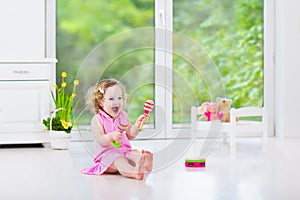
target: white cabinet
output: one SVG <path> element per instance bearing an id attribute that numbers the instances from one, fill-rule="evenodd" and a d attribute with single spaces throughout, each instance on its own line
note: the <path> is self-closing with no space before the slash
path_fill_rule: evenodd
<path id="1" fill-rule="evenodd" d="M 54 63 L 14 63 L 16 64 L 8 63 L 1 63 L 0 66 L 0 144 L 25 143 L 45 143 L 50 140 L 44 130 L 44 126 L 42 124 L 42 120 L 48 116 L 51 108 L 51 96 L 50 92 L 52 88 L 53 80 L 51 75 Z"/>
<path id="2" fill-rule="evenodd" d="M 2 0 L 0 4 L 0 25 L 1 29 L 0 38 L 0 60 L 7 60 L 11 61 L 22 60 L 26 60 L 41 59 L 45 58 L 45 51 L 46 39 L 45 41 L 46 33 L 45 35 L 46 25 L 45 0 L 8 0 L 6 1 Z"/>
<path id="3" fill-rule="evenodd" d="M 42 124 L 42 119 L 48 116 L 51 109 L 51 103 L 52 101 L 50 92 L 55 81 L 55 69 L 56 65 L 55 52 L 55 0 L 11 0 L 0 2 L 0 25 L 1 29 L 0 34 L 0 144 L 21 143 L 35 143 L 39 142 L 43 143 L 49 140 Z"/>
<path id="4" fill-rule="evenodd" d="M 0 81 L 0 133 L 27 132 L 42 132 L 44 128 L 41 123 L 41 119 L 45 117 L 49 114 L 50 97 L 49 88 L 49 80 L 42 80 L 40 81 Z"/>

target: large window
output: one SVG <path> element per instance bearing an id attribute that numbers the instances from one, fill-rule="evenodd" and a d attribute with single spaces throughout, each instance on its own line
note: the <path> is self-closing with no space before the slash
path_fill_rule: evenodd
<path id="1" fill-rule="evenodd" d="M 209 66 L 210 69 L 214 68 L 218 70 L 222 78 L 221 80 L 224 87 L 224 93 L 220 92 L 219 95 L 226 95 L 226 97 L 232 99 L 234 107 L 251 106 L 263 106 L 264 79 L 263 75 L 264 69 L 263 56 L 263 49 L 264 27 L 263 21 L 264 11 L 264 1 L 260 0 L 207 0 L 203 1 L 187 0 L 183 1 L 179 0 L 173 0 L 173 29 L 184 34 L 198 42 L 204 50 L 197 55 L 199 59 L 203 59 L 200 53 L 207 51 L 207 56 L 214 62 L 215 66 Z M 202 80 L 198 76 L 194 76 L 196 68 L 176 54 L 173 58 L 173 67 L 174 71 L 177 76 L 174 76 L 173 89 L 175 94 L 180 94 L 186 85 L 177 80 L 179 74 L 186 79 L 190 83 L 198 102 L 210 101 L 215 100 L 209 89 L 213 89 L 214 85 L 208 85 L 204 78 L 212 79 L 217 83 L 219 79 L 206 73 L 202 73 Z M 183 119 L 181 121 L 179 115 L 180 111 L 179 106 L 183 109 L 182 113 L 187 113 L 193 102 L 189 102 L 190 95 L 182 96 L 181 106 L 179 105 L 175 95 L 173 95 L 174 102 L 173 117 L 173 122 L 189 122 L 189 115 L 182 115 Z M 192 47 L 181 45 L 180 48 L 187 48 L 183 50 L 194 54 Z M 198 66 L 199 72 L 209 64 L 201 60 L 203 66 Z M 189 56 L 193 58 L 196 56 Z"/>
<path id="2" fill-rule="evenodd" d="M 78 113 L 85 108 L 85 98 L 88 89 L 96 84 L 100 79 L 107 78 L 114 78 L 120 80 L 127 88 L 127 92 L 129 96 L 127 110 L 131 119 L 133 120 L 143 113 L 143 106 L 146 99 L 155 99 L 154 88 L 154 65 L 155 61 L 154 54 L 154 31 L 150 32 L 146 35 L 135 35 L 138 28 L 145 27 L 154 27 L 154 0 L 136 0 L 132 1 L 128 0 L 115 1 L 105 0 L 91 0 L 87 1 L 81 0 L 75 0 L 73 1 L 57 1 L 57 56 L 59 61 L 57 65 L 57 76 L 59 77 L 62 71 L 67 71 L 69 76 L 77 77 L 80 82 L 77 95 L 80 99 L 80 104 L 78 108 Z M 88 125 L 93 114 L 87 111 L 81 117 L 79 123 Z M 150 124 L 154 124 L 155 116 L 150 118 Z M 139 45 L 146 42 L 144 47 Z"/>
<path id="3" fill-rule="evenodd" d="M 187 128 L 190 121 L 190 110 L 191 106 L 200 104 L 205 101 L 214 101 L 217 96 L 233 99 L 232 107 L 251 106 L 263 106 L 265 102 L 265 56 L 266 52 L 264 48 L 265 36 L 266 8 L 263 0 L 169 0 L 162 1 L 154 0 L 124 0 L 120 1 L 96 0 L 75 0 L 73 1 L 57 1 L 57 56 L 59 61 L 57 65 L 57 74 L 63 71 L 69 72 L 70 76 L 79 77 L 82 84 L 81 97 L 85 96 L 86 90 L 100 79 L 109 77 L 119 79 L 126 85 L 130 97 L 127 109 L 132 120 L 142 113 L 144 101 L 148 99 L 154 99 L 157 105 L 147 130 L 152 130 L 156 135 L 169 137 L 166 133 L 178 128 Z M 88 124 L 92 114 L 86 114 L 80 121 L 84 124 Z M 83 100 L 79 110 L 84 108 Z"/>

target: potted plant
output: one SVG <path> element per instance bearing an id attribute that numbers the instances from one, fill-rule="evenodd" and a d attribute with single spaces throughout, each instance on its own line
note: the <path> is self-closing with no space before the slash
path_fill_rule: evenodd
<path id="1" fill-rule="evenodd" d="M 76 87 L 79 83 L 78 79 L 73 81 L 73 88 L 71 92 L 67 92 L 67 83 L 64 79 L 68 76 L 66 72 L 62 72 L 61 75 L 62 79 L 60 88 L 54 83 L 55 94 L 52 90 L 51 95 L 55 105 L 55 110 L 51 112 L 49 118 L 43 119 L 43 123 L 47 130 L 49 131 L 51 148 L 54 149 L 68 149 L 69 144 L 71 136 L 70 134 L 72 129 L 76 123 L 77 119 L 75 120 L 72 112 L 77 106 L 78 102 L 74 102 L 74 98 L 76 97 Z"/>

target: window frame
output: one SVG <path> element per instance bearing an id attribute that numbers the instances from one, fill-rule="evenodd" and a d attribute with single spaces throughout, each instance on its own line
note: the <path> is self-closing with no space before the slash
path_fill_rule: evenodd
<path id="1" fill-rule="evenodd" d="M 172 121 L 172 70 L 165 70 L 172 67 L 173 58 L 172 53 L 173 8 L 173 0 L 167 0 L 161 1 L 155 0 L 155 27 L 156 31 L 155 46 L 155 83 L 160 83 L 155 85 L 155 100 L 156 106 L 164 109 L 157 109 L 154 111 L 155 117 L 155 128 L 151 130 L 149 129 L 145 129 L 141 137 L 146 137 L 146 135 L 154 135 L 155 138 L 185 138 L 190 136 L 191 129 L 185 125 L 173 126 Z M 264 0 L 264 57 L 264 93 L 263 97 L 264 106 L 267 110 L 268 128 L 269 136 L 274 136 L 274 77 L 275 55 L 275 4 L 274 0 Z"/>
<path id="2" fill-rule="evenodd" d="M 137 138 L 159 138 L 172 138 L 177 137 L 178 132 L 183 133 L 180 137 L 187 137 L 190 135 L 191 129 L 184 125 L 175 128 L 172 123 L 172 70 L 165 70 L 168 68 L 172 68 L 172 64 L 173 60 L 172 55 L 172 45 L 173 15 L 173 0 L 155 0 L 154 4 L 155 26 L 155 96 L 155 101 L 156 109 L 154 109 L 155 121 L 155 128 L 145 126 L 144 131 Z M 275 19 L 276 21 L 275 12 L 275 0 L 264 0 L 264 105 L 266 108 L 267 112 L 269 136 L 274 136 L 274 85 L 275 52 L 276 45 L 275 42 Z M 55 13 L 55 6 L 49 7 L 51 14 L 51 12 Z M 54 30 L 56 27 L 49 27 Z M 57 38 L 50 38 L 54 40 Z M 55 68 L 54 70 L 53 69 L 55 75 Z"/>

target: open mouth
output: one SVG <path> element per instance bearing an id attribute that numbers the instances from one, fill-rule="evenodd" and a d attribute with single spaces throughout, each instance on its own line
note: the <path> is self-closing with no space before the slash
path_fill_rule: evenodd
<path id="1" fill-rule="evenodd" d="M 112 111 L 115 113 L 118 113 L 119 109 L 119 107 L 112 107 Z"/>

